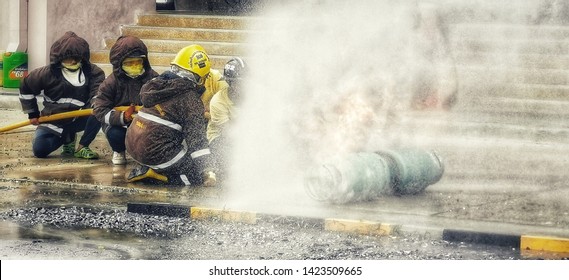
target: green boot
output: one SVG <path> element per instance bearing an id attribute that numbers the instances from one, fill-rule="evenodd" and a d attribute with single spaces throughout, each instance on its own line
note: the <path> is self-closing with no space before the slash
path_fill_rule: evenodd
<path id="1" fill-rule="evenodd" d="M 96 152 L 92 151 L 89 147 L 84 147 L 74 153 L 74 155 L 76 158 L 93 159 L 98 159 L 99 157 L 99 156 Z"/>
<path id="2" fill-rule="evenodd" d="M 70 143 L 66 144 L 63 144 L 62 147 L 61 155 L 64 156 L 68 157 L 69 156 L 73 156 L 75 152 L 75 148 L 76 144 L 75 140 Z"/>

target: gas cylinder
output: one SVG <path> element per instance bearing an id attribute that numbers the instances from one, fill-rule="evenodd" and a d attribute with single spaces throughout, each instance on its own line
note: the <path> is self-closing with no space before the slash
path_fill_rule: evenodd
<path id="1" fill-rule="evenodd" d="M 439 155 L 434 151 L 415 148 L 400 148 L 398 149 L 378 151 L 377 153 L 386 159 L 390 168 L 390 184 L 395 194 L 416 194 L 422 191 L 429 186 L 437 182 L 441 179 L 444 172 L 444 165 Z"/>
<path id="2" fill-rule="evenodd" d="M 342 156 L 337 156 L 318 166 L 309 170 L 304 180 L 306 192 L 315 200 L 339 204 L 348 202 L 372 200 L 384 194 L 390 193 L 390 169 L 387 162 L 383 157 L 376 153 L 353 153 Z"/>
<path id="3" fill-rule="evenodd" d="M 437 152 L 414 148 L 399 148 L 369 152 L 352 153 L 335 157 L 308 171 L 304 179 L 304 185 L 309 196 L 316 200 L 336 204 L 341 204 L 351 202 L 374 200 L 383 195 L 403 195 L 416 194 L 440 180 L 444 171 L 444 166 Z"/>

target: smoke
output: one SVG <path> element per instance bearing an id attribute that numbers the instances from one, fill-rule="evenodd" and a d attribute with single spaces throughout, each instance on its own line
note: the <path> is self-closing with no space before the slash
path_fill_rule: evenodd
<path id="1" fill-rule="evenodd" d="M 247 55 L 250 72 L 246 93 L 239 111 L 239 121 L 234 128 L 236 147 L 233 156 L 231 185 L 233 191 L 246 197 L 260 197 L 304 196 L 302 185 L 303 176 L 312 163 L 320 161 L 331 155 L 366 148 L 370 133 L 379 132 L 385 124 L 387 112 L 391 105 L 390 89 L 402 68 L 397 66 L 408 54 L 400 51 L 405 48 L 408 32 L 413 24 L 410 6 L 389 0 L 378 5 L 375 1 L 358 2 L 357 6 L 347 1 L 296 1 L 288 4 L 263 11 L 263 18 L 251 29 L 255 31 L 248 43 L 251 47 Z"/>
<path id="2" fill-rule="evenodd" d="M 398 1 L 289 1 L 285 4 L 268 7 L 261 11 L 262 16 L 251 29 L 253 33 L 249 39 L 246 57 L 251 71 L 236 125 L 234 129 L 235 149 L 232 155 L 231 190 L 242 203 L 262 197 L 305 199 L 302 183 L 305 172 L 315 164 L 332 156 L 355 151 L 371 151 L 400 144 L 402 136 L 411 134 L 416 125 L 406 117 L 409 110 L 431 107 L 437 110 L 445 110 L 445 106 L 453 107 L 461 83 L 476 83 L 484 78 L 468 72 L 457 73 L 455 62 L 457 54 L 452 52 L 453 46 L 448 37 L 454 35 L 447 25 L 471 20 L 501 22 L 526 22 L 532 24 L 555 21 L 550 17 L 546 20 L 542 15 L 552 12 L 540 1 L 521 1 L 514 8 L 510 1 Z M 476 36 L 502 36 L 498 33 L 484 33 Z M 436 92 L 434 101 L 425 92 Z M 556 13 L 562 13 L 563 9 L 555 9 Z"/>

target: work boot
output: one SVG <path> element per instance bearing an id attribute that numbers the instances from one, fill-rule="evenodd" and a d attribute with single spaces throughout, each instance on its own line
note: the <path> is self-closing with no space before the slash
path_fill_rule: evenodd
<path id="1" fill-rule="evenodd" d="M 162 182 L 168 182 L 168 178 L 167 177 L 163 175 L 158 173 L 152 169 L 146 166 L 140 165 L 139 165 L 131 171 L 127 179 L 127 182 L 133 182 L 140 181 L 146 179 L 155 179 Z"/>
<path id="2" fill-rule="evenodd" d="M 64 156 L 73 156 L 75 152 L 76 141 L 75 140 L 70 143 L 64 144 L 62 146 L 62 150 L 61 155 Z"/>
<path id="3" fill-rule="evenodd" d="M 201 184 L 205 187 L 212 187 L 216 186 L 217 182 L 216 174 L 212 171 L 207 171 L 203 173 L 203 184 Z"/>
<path id="4" fill-rule="evenodd" d="M 126 155 L 124 151 L 122 152 L 113 152 L 112 161 L 113 164 L 116 165 L 126 165 L 127 161 L 126 159 Z"/>
<path id="5" fill-rule="evenodd" d="M 99 156 L 96 152 L 92 151 L 89 147 L 84 147 L 74 153 L 74 155 L 76 158 L 93 159 L 98 159 L 99 157 Z"/>

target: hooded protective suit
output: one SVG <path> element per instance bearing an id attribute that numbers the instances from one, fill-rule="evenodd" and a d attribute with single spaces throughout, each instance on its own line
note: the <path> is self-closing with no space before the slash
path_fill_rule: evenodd
<path id="1" fill-rule="evenodd" d="M 20 93 L 19 97 L 24 113 L 28 114 L 30 119 L 52 114 L 83 109 L 91 107 L 91 100 L 95 95 L 99 86 L 105 77 L 103 70 L 94 64 L 90 63 L 90 51 L 88 42 L 78 36 L 73 32 L 69 31 L 52 44 L 50 51 L 50 64 L 30 71 L 28 76 L 23 79 L 20 88 Z M 74 86 L 63 77 L 61 63 L 63 59 L 69 57 L 81 57 L 82 67 L 77 71 L 83 71 L 85 80 L 83 86 Z M 63 120 L 40 124 L 37 129 L 44 129 L 61 136 L 64 126 L 68 125 L 77 119 L 65 119 Z M 43 105 L 44 109 L 40 112 L 37 102 L 37 96 L 43 92 L 44 98 Z"/>
<path id="2" fill-rule="evenodd" d="M 126 143 L 127 151 L 135 161 L 167 176 L 169 181 L 176 183 L 180 182 L 186 185 L 198 185 L 203 183 L 202 174 L 212 169 L 212 161 L 206 135 L 206 121 L 203 116 L 204 106 L 200 98 L 199 87 L 195 82 L 179 76 L 169 71 L 167 71 L 143 85 L 140 93 L 143 106 L 127 130 Z"/>
<path id="3" fill-rule="evenodd" d="M 123 116 L 124 112 L 114 110 L 113 108 L 118 106 L 141 105 L 140 92 L 141 86 L 159 74 L 151 68 L 148 59 L 148 51 L 146 45 L 138 38 L 131 36 L 120 36 L 110 51 L 110 61 L 113 67 L 113 71 L 100 86 L 96 97 L 93 102 L 94 106 L 94 113 L 97 118 L 102 124 L 104 132 L 111 126 L 122 126 L 126 125 Z M 129 77 L 121 67 L 123 60 L 132 56 L 142 56 L 144 71 L 140 76 L 134 78 Z"/>

